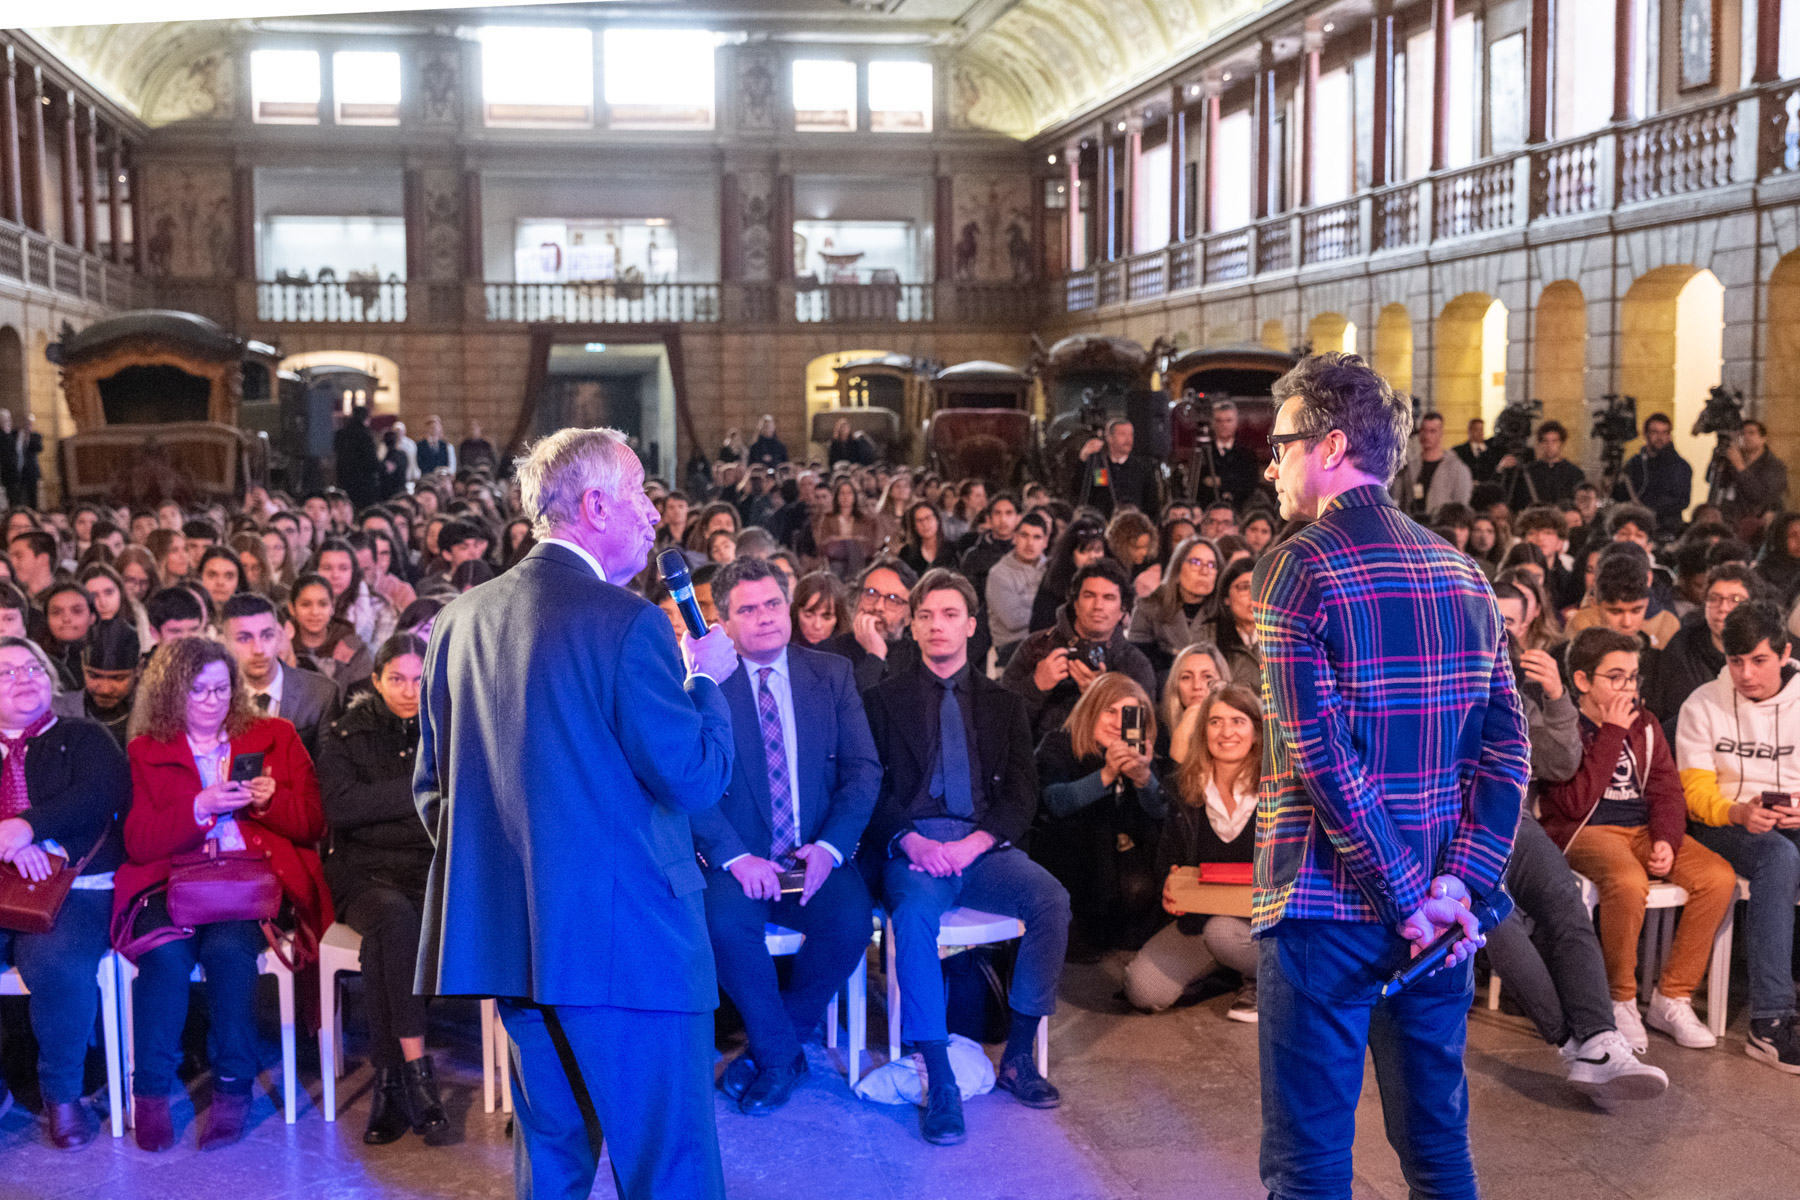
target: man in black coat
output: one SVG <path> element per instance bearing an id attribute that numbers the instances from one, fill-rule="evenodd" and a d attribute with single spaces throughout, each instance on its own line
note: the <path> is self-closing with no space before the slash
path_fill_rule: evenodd
<path id="1" fill-rule="evenodd" d="M 1657 518 L 1657 534 L 1672 538 L 1681 531 L 1684 513 L 1691 501 L 1692 468 L 1672 445 L 1672 422 L 1665 413 L 1653 413 L 1643 423 L 1643 447 L 1624 464 L 1612 498 L 1616 501 L 1629 501 L 1648 507 Z"/>
<path id="2" fill-rule="evenodd" d="M 689 817 L 715 804 L 727 787 L 734 757 L 730 711 L 718 684 L 738 666 L 731 642 L 719 629 L 685 645 L 685 666 L 663 611 L 621 586 L 643 570 L 652 543 L 656 511 L 643 490 L 643 468 L 622 434 L 608 429 L 565 429 L 539 442 L 519 472 L 522 499 L 541 540 L 518 566 L 455 599 L 437 618 L 425 663 L 415 801 L 437 849 L 428 884 L 416 986 L 421 994 L 496 996 L 517 1064 L 515 1186 L 519 1198 L 587 1196 L 605 1140 L 622 1200 L 715 1200 L 724 1194 L 712 1098 L 713 1020 L 718 994 Z"/>
<path id="3" fill-rule="evenodd" d="M 919 667 L 891 676 L 865 695 L 873 739 L 886 774 L 864 845 L 871 877 L 880 879 L 893 930 L 904 1037 L 919 1050 L 927 1069 L 927 1095 L 921 1118 L 923 1136 L 932 1144 L 954 1144 L 966 1138 L 960 1094 L 948 1057 L 944 984 L 936 947 L 944 913 L 958 906 L 1017 918 L 1025 925 L 1008 996 L 1012 1023 L 995 1085 L 1034 1109 L 1057 1107 L 1061 1097 L 1033 1064 L 1036 1026 L 1053 1012 L 1068 936 L 1070 901 L 1064 887 L 1016 846 L 1029 827 L 1039 799 L 1032 740 L 1024 703 L 990 681 L 969 663 L 966 651 L 976 623 L 974 590 L 960 574 L 935 568 L 912 591 L 913 633 L 923 657 Z"/>
<path id="4" fill-rule="evenodd" d="M 1102 673 L 1115 670 L 1131 676 L 1151 697 L 1157 694 L 1153 667 L 1144 653 L 1126 639 L 1125 620 L 1136 598 L 1122 568 L 1111 559 L 1100 559 L 1077 572 L 1071 584 L 1069 599 L 1053 628 L 1039 631 L 1026 639 L 1008 662 L 1001 685 L 1025 698 L 1032 719 L 1034 742 L 1053 729 L 1060 728 L 1086 689 Z"/>
<path id="5" fill-rule="evenodd" d="M 1082 465 L 1077 498 L 1079 503 L 1096 508 L 1110 519 L 1117 509 L 1127 506 L 1135 507 L 1154 518 L 1160 511 L 1161 490 L 1158 464 L 1146 457 L 1134 453 L 1135 429 L 1128 419 L 1116 417 L 1107 422 L 1104 438 L 1090 438 L 1081 449 Z"/>
<path id="6" fill-rule="evenodd" d="M 863 570 L 852 589 L 853 630 L 835 635 L 819 644 L 819 650 L 849 659 L 859 691 L 865 692 L 889 675 L 911 669 L 919 660 L 918 648 L 911 638 L 908 625 L 910 613 L 910 591 L 917 583 L 917 575 L 899 559 L 879 558 Z"/>
<path id="7" fill-rule="evenodd" d="M 335 473 L 337 485 L 345 492 L 357 511 L 374 504 L 381 500 L 380 479 L 380 459 L 368 424 L 369 416 L 367 408 L 358 406 L 334 434 Z"/>
<path id="8" fill-rule="evenodd" d="M 1227 400 L 1215 404 L 1212 409 L 1211 475 L 1203 478 L 1199 498 L 1206 501 L 1223 501 L 1241 513 L 1260 493 L 1264 465 L 1250 448 L 1237 439 L 1239 413 L 1235 403 Z M 1154 517 L 1154 510 L 1144 510 Z"/>
<path id="9" fill-rule="evenodd" d="M 736 749 L 730 785 L 718 805 L 693 817 L 696 847 L 712 871 L 705 894 L 707 921 L 721 984 L 744 1018 L 750 1049 L 727 1068 L 719 1086 L 748 1115 L 766 1115 L 783 1106 L 809 1071 L 801 1043 L 868 948 L 872 902 L 858 871 L 843 868 L 861 840 L 879 788 L 881 772 L 850 666 L 841 657 L 789 645 L 792 627 L 786 577 L 766 561 L 748 556 L 721 567 L 713 579 L 714 602 L 740 657 L 740 667 L 722 685 L 731 710 Z M 764 934 L 770 924 L 804 934 L 787 989 L 780 988 Z M 798 872 L 798 891 L 781 873 Z"/>

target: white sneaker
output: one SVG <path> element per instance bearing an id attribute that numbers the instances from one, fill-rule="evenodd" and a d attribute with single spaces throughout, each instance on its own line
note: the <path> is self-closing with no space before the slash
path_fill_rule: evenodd
<path id="1" fill-rule="evenodd" d="M 1717 1044 L 1717 1039 L 1696 1014 L 1690 999 L 1671 999 L 1654 990 L 1646 1017 L 1648 1025 L 1671 1036 L 1679 1045 L 1690 1048 L 1711 1048 Z"/>
<path id="2" fill-rule="evenodd" d="M 1565 1045 L 1565 1056 L 1569 1064 L 1569 1082 L 1594 1100 L 1599 1107 L 1609 1110 L 1620 1102 L 1651 1099 L 1662 1094 L 1668 1086 L 1667 1074 L 1656 1067 L 1640 1062 L 1622 1034 L 1615 1031 L 1604 1031 L 1577 1045 L 1572 1037 Z"/>
<path id="3" fill-rule="evenodd" d="M 1640 1054 L 1648 1051 L 1648 1039 L 1646 1030 L 1635 1000 L 1628 1001 L 1613 1001 L 1613 1007 L 1616 1030 L 1626 1041 L 1631 1050 Z"/>

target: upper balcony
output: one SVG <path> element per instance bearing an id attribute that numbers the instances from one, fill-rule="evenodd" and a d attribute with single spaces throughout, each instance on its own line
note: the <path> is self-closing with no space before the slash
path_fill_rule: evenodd
<path id="1" fill-rule="evenodd" d="M 1061 318 L 1149 302 L 1176 294 L 1235 288 L 1261 280 L 1289 279 L 1312 268 L 1377 265 L 1391 254 L 1476 251 L 1478 240 L 1514 233 L 1534 237 L 1581 233 L 1593 221 L 1664 220 L 1708 196 L 1729 204 L 1727 189 L 1800 175 L 1800 81 L 1789 80 L 1744 91 L 1721 101 L 1671 112 L 1377 189 L 1371 189 L 1338 203 L 1297 210 L 1231 230 L 1210 233 L 1149 252 L 1067 274 L 1050 299 Z"/>
<path id="2" fill-rule="evenodd" d="M 9 280 L 103 309 L 126 309 L 149 304 L 149 290 L 144 280 L 129 268 L 6 220 L 0 220 L 0 280 Z"/>

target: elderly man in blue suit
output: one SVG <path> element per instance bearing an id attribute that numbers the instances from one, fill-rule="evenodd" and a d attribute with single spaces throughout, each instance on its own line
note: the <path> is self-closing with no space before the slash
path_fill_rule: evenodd
<path id="1" fill-rule="evenodd" d="M 421 994 L 498 996 L 515 1068 L 515 1189 L 521 1200 L 586 1198 L 595 1180 L 604 1130 L 619 1195 L 629 1200 L 713 1200 L 724 1195 L 710 1084 L 716 984 L 689 816 L 714 805 L 731 778 L 733 750 L 730 712 L 718 684 L 736 670 L 736 652 L 721 629 L 684 644 L 686 667 L 662 611 L 620 585 L 644 568 L 656 521 L 637 458 L 617 431 L 571 428 L 539 441 L 519 467 L 520 493 L 540 543 L 517 567 L 450 603 L 437 620 L 426 657 L 414 798 L 437 849 L 428 880 L 417 985 Z"/>
<path id="2" fill-rule="evenodd" d="M 697 845 L 706 862 L 718 871 L 706 891 L 706 915 L 721 984 L 745 1018 L 750 1049 L 727 1067 L 719 1086 L 748 1115 L 768 1115 L 785 1104 L 808 1071 L 801 1043 L 870 942 L 872 901 L 857 869 L 849 866 L 879 793 L 881 770 L 850 663 L 842 657 L 789 645 L 792 626 L 786 577 L 764 560 L 746 557 L 721 567 L 711 583 L 715 603 L 742 665 L 722 686 L 732 713 L 736 750 L 730 786 L 717 807 L 692 818 Z M 764 928 L 770 922 L 805 934 L 785 994 L 765 945 Z M 783 871 L 801 887 L 784 891 Z"/>

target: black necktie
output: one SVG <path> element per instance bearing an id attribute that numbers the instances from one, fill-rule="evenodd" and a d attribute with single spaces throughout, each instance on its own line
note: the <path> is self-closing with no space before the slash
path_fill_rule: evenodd
<path id="1" fill-rule="evenodd" d="M 267 693 L 259 693 L 254 698 L 256 704 L 259 710 L 266 714 L 271 709 L 272 697 Z"/>

